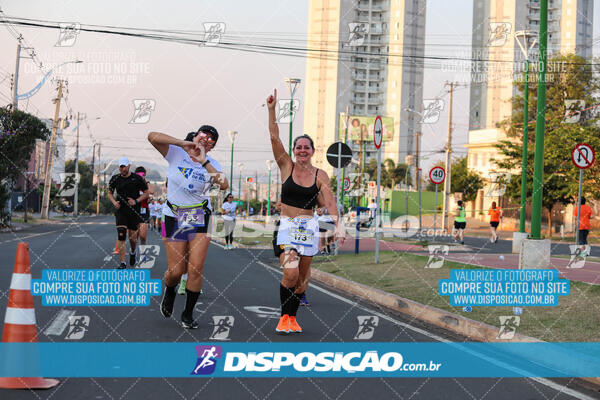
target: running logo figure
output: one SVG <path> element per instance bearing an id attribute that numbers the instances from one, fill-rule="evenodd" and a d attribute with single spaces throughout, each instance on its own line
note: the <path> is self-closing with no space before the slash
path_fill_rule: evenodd
<path id="1" fill-rule="evenodd" d="M 376 316 L 358 316 L 357 319 L 358 319 L 359 327 L 357 332 L 354 338 L 356 340 L 368 340 L 372 338 L 374 333 L 375 329 L 378 325 L 379 318 Z"/>
<path id="2" fill-rule="evenodd" d="M 196 365 L 191 375 L 208 375 L 213 373 L 216 368 L 217 363 L 217 359 L 221 358 L 222 352 L 222 348 L 219 346 L 196 346 L 196 350 L 198 357 Z"/>
<path id="3" fill-rule="evenodd" d="M 230 340 L 229 335 L 230 331 L 233 326 L 235 320 L 233 316 L 213 316 L 214 329 L 210 338 L 212 340 Z"/>

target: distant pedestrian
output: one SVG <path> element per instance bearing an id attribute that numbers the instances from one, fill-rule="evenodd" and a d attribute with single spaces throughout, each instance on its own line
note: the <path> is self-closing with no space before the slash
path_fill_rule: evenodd
<path id="1" fill-rule="evenodd" d="M 377 205 L 374 199 L 371 199 L 371 203 L 368 206 L 370 219 L 373 220 L 376 218 L 377 206 Z"/>
<path id="2" fill-rule="evenodd" d="M 456 212 L 456 216 L 454 222 L 454 238 L 455 242 L 461 241 L 459 242 L 464 245 L 464 231 L 466 228 L 466 215 L 465 208 L 461 199 L 457 203 L 458 207 Z"/>
<path id="3" fill-rule="evenodd" d="M 493 201 L 491 207 L 488 212 L 488 215 L 490 215 L 490 228 L 492 236 L 490 240 L 492 243 L 496 243 L 498 240 L 497 228 L 502 217 L 503 213 L 502 208 L 498 207 L 495 201 Z"/>
<path id="4" fill-rule="evenodd" d="M 586 198 L 582 196 L 581 199 L 581 216 L 579 219 L 579 227 L 577 245 L 588 245 L 587 238 L 591 227 L 590 220 L 593 216 L 593 211 L 590 206 L 586 205 Z M 575 207 L 573 215 L 576 216 L 578 215 L 578 209 L 579 208 Z"/>
<path id="5" fill-rule="evenodd" d="M 233 233 L 235 228 L 236 222 L 236 213 L 237 203 L 233 201 L 234 197 L 232 193 L 229 193 L 226 197 L 226 201 L 222 204 L 221 209 L 222 215 L 224 222 L 225 242 L 226 240 L 225 250 L 233 249 Z"/>

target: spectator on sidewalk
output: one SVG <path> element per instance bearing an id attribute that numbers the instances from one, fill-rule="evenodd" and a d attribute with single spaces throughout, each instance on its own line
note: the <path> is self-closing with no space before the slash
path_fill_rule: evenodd
<path id="1" fill-rule="evenodd" d="M 377 205 L 374 199 L 371 199 L 371 203 L 368 206 L 370 219 L 373 220 L 376 218 L 377 206 Z"/>
<path id="2" fill-rule="evenodd" d="M 488 215 L 490 215 L 490 228 L 492 236 L 490 240 L 492 243 L 496 243 L 498 240 L 497 228 L 502 217 L 503 213 L 502 208 L 498 207 L 495 201 L 491 203 L 491 207 L 488 212 Z"/>
<path id="3" fill-rule="evenodd" d="M 579 227 L 577 245 L 587 245 L 587 239 L 591 225 L 590 223 L 590 219 L 593 218 L 593 211 L 590 206 L 586 205 L 586 198 L 582 196 L 581 199 L 581 215 L 579 219 Z M 576 206 L 573 213 L 574 217 L 578 215 L 578 209 Z"/>

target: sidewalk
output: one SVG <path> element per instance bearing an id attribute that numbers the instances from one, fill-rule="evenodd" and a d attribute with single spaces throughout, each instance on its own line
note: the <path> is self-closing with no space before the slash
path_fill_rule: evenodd
<path id="1" fill-rule="evenodd" d="M 488 268 L 511 269 L 519 269 L 519 255 L 510 253 L 496 254 L 482 253 L 468 246 L 450 246 L 451 250 L 448 255 L 444 255 L 445 260 L 460 262 Z M 590 261 L 586 261 L 584 267 L 576 269 L 572 268 L 566 268 L 569 263 L 569 258 L 551 257 L 551 264 L 550 268 L 558 270 L 561 278 L 588 283 L 596 285 L 600 285 L 600 262 Z M 380 240 L 380 251 L 394 251 L 407 252 L 420 255 L 429 256 L 428 250 L 420 245 Z M 360 241 L 360 251 L 375 251 L 375 239 L 369 238 L 362 238 Z M 346 240 L 344 244 L 340 248 L 341 251 L 353 252 L 355 244 L 354 240 Z"/>

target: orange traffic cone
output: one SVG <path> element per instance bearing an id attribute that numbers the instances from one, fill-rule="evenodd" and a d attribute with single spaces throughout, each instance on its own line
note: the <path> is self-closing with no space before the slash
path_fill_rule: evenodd
<path id="1" fill-rule="evenodd" d="M 28 247 L 27 243 L 22 242 L 18 244 L 14 269 L 11 281 L 9 296 L 2 338 L 2 342 L 37 342 L 37 332 L 33 297 L 30 291 L 31 274 L 30 269 L 30 260 Z M 0 377 L 0 388 L 13 389 L 48 389 L 58 385 L 59 381 L 54 379 L 47 379 L 39 377 Z"/>
<path id="2" fill-rule="evenodd" d="M 113 250 L 113 254 L 119 254 L 118 243 L 118 242 L 117 240 L 114 251 Z"/>

